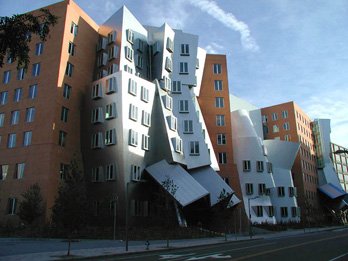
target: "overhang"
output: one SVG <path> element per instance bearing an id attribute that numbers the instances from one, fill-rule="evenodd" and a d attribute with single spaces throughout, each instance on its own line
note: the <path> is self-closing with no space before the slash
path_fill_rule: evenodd
<path id="1" fill-rule="evenodd" d="M 347 193 L 342 189 L 337 187 L 331 183 L 326 183 L 328 184 L 323 185 L 318 188 L 318 190 L 327 196 L 332 199 L 335 199 L 339 197 L 347 195 Z"/>

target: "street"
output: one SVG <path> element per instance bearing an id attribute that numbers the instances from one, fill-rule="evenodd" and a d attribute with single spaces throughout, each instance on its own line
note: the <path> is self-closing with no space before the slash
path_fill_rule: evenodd
<path id="1" fill-rule="evenodd" d="M 304 260 L 308 261 L 313 260 L 318 261 L 323 260 L 328 261 L 348 260 L 348 230 L 342 230 L 329 231 L 292 236 L 284 238 L 275 238 L 238 242 L 232 242 L 221 244 L 206 246 L 194 247 L 178 250 L 163 250 L 163 251 L 139 253 L 109 257 L 103 257 L 102 260 L 173 260 L 177 261 L 182 260 L 190 261 L 197 260 L 212 260 L 216 259 L 227 260 L 255 260 L 259 261 L 280 260 L 284 261 L 289 260 Z M 90 260 L 101 260 L 98 258 Z"/>

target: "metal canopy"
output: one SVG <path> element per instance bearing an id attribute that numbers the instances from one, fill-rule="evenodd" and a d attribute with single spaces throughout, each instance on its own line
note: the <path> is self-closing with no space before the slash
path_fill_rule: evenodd
<path id="1" fill-rule="evenodd" d="M 332 199 L 335 199 L 339 197 L 347 195 L 347 193 L 342 189 L 337 187 L 331 183 L 330 183 L 323 185 L 318 188 L 318 190 Z"/>
<path id="2" fill-rule="evenodd" d="M 184 169 L 180 165 L 176 164 L 169 164 L 165 159 L 146 168 L 146 170 L 164 189 L 168 191 L 182 207 L 186 206 L 209 194 L 209 192 L 203 187 Z M 169 181 L 173 184 L 169 187 L 164 184 Z M 171 187 L 176 189 L 175 193 L 171 192 Z"/>

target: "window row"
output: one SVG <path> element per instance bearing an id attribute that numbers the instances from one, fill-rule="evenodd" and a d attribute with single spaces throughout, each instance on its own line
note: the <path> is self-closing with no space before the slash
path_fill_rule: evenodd
<path id="1" fill-rule="evenodd" d="M 36 77 L 40 75 L 41 65 L 40 63 L 34 63 L 33 65 L 32 63 L 31 76 Z M 10 82 L 12 73 L 11 70 L 6 70 L 8 71 L 4 71 L 3 76 L 3 84 L 7 84 Z M 25 76 L 27 72 L 26 69 L 22 68 L 19 68 L 17 71 L 17 80 L 24 80 Z"/>
<path id="2" fill-rule="evenodd" d="M 28 89 L 28 96 L 26 96 L 30 99 L 35 99 L 37 96 L 38 89 L 38 85 L 36 84 L 32 85 L 30 85 Z M 14 90 L 13 97 L 13 101 L 16 102 L 20 102 L 23 96 L 23 88 L 17 88 Z M 0 92 L 0 105 L 4 105 L 8 103 L 9 99 L 9 92 L 7 91 L 4 91 Z"/>
<path id="3" fill-rule="evenodd" d="M 251 165 L 251 161 L 249 160 L 243 160 L 243 171 L 246 172 L 250 172 L 252 170 Z M 262 161 L 256 161 L 256 165 L 255 165 L 257 173 L 258 172 L 264 172 L 264 162 Z M 266 162 L 266 166 L 267 170 L 268 173 L 272 173 L 273 169 L 272 167 L 272 163 L 268 162 Z"/>
<path id="4" fill-rule="evenodd" d="M 130 129 L 129 132 L 129 145 L 135 147 L 137 147 L 139 142 L 138 139 L 139 134 L 138 133 L 137 131 Z M 144 134 L 142 134 L 142 141 L 141 148 L 144 150 L 149 150 L 150 148 L 150 137 L 148 135 Z"/>
<path id="5" fill-rule="evenodd" d="M 116 164 L 107 164 L 107 165 L 95 167 L 91 169 L 91 181 L 94 182 L 115 181 L 117 175 L 117 171 Z"/>
<path id="6" fill-rule="evenodd" d="M 275 212 L 276 210 L 274 206 L 253 206 L 252 208 L 254 212 L 257 217 L 263 217 L 264 215 L 264 208 L 268 216 L 269 217 L 273 217 L 275 216 Z M 289 207 L 281 207 L 279 208 L 280 216 L 283 218 L 289 217 L 289 213 L 288 211 Z M 291 217 L 295 218 L 296 217 L 300 217 L 300 208 L 296 207 L 290 207 L 291 211 Z"/>
<path id="7" fill-rule="evenodd" d="M 25 168 L 26 163 L 16 163 L 14 167 L 15 167 L 12 173 L 10 173 L 10 166 L 7 164 L 0 165 L 0 181 L 6 180 L 6 179 L 10 174 L 14 174 L 13 175 L 12 177 L 15 179 L 20 179 L 24 178 Z"/>
<path id="8" fill-rule="evenodd" d="M 7 148 L 15 148 L 17 145 L 17 134 L 15 133 L 9 133 L 7 139 Z M 26 131 L 24 132 L 23 133 L 22 146 L 25 147 L 30 146 L 32 142 L 32 131 Z M 0 136 L 0 146 L 2 141 L 2 136 Z"/>
<path id="9" fill-rule="evenodd" d="M 99 149 L 105 147 L 103 146 L 115 145 L 116 143 L 116 129 L 113 128 L 105 131 L 104 135 L 103 136 L 103 132 L 99 132 L 92 134 L 91 141 L 91 148 L 94 149 Z"/>
<path id="10" fill-rule="evenodd" d="M 35 115 L 35 111 L 36 113 L 35 107 L 29 107 L 31 108 L 27 108 L 25 112 L 25 122 L 30 123 L 34 121 Z M 20 116 L 20 112 L 19 110 L 15 110 L 11 112 L 10 123 L 10 125 L 15 125 L 19 124 Z M 0 128 L 3 127 L 4 127 L 5 121 L 5 113 L 0 113 Z"/>
<path id="11" fill-rule="evenodd" d="M 259 195 L 271 195 L 271 190 L 270 188 L 266 188 L 266 184 L 262 183 L 259 183 L 258 186 L 258 190 L 256 193 Z M 254 184 L 252 183 L 246 183 L 245 186 L 246 194 L 249 195 L 253 195 L 254 193 Z M 297 189 L 294 187 L 288 187 L 288 197 L 297 197 Z M 279 187 L 277 187 L 277 196 L 280 197 L 285 197 L 285 187 L 281 186 Z"/>

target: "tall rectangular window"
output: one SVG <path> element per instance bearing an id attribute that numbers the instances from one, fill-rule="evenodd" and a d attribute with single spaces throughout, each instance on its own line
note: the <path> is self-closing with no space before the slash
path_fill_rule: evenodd
<path id="1" fill-rule="evenodd" d="M 126 32 L 127 40 L 129 43 L 133 43 L 134 41 L 134 33 L 131 29 L 127 29 Z"/>
<path id="2" fill-rule="evenodd" d="M 14 102 L 19 102 L 21 100 L 22 94 L 22 88 L 16 88 L 14 92 Z"/>
<path id="3" fill-rule="evenodd" d="M 29 99 L 35 99 L 37 96 L 38 89 L 38 85 L 36 84 L 32 85 L 30 85 L 29 88 Z"/>
<path id="4" fill-rule="evenodd" d="M 177 118 L 174 116 L 170 115 L 169 117 L 168 115 L 168 120 L 169 128 L 174 131 L 178 130 L 177 129 Z"/>
<path id="5" fill-rule="evenodd" d="M 14 110 L 16 111 L 12 111 L 11 114 L 11 125 L 17 125 L 19 122 L 19 118 L 20 114 L 19 110 Z"/>
<path id="6" fill-rule="evenodd" d="M 225 126 L 225 116 L 223 115 L 216 115 L 216 125 L 219 126 Z"/>
<path id="7" fill-rule="evenodd" d="M 259 185 L 258 183 L 259 189 L 259 195 L 265 195 L 266 193 L 266 184 L 262 183 L 260 183 Z"/>
<path id="8" fill-rule="evenodd" d="M 17 74 L 17 80 L 23 80 L 25 76 L 26 71 L 25 68 L 22 67 L 18 69 Z"/>
<path id="9" fill-rule="evenodd" d="M 8 71 L 4 71 L 3 76 L 3 84 L 8 84 L 10 81 L 11 76 L 11 72 L 9 69 Z"/>
<path id="10" fill-rule="evenodd" d="M 128 86 L 128 92 L 133 95 L 136 96 L 137 94 L 137 82 L 132 79 L 129 79 Z"/>
<path id="11" fill-rule="evenodd" d="M 272 163 L 270 162 L 268 162 L 266 163 L 267 167 L 267 171 L 268 173 L 272 173 L 273 171 Z"/>
<path id="12" fill-rule="evenodd" d="M 117 90 L 117 82 L 115 77 L 112 77 L 106 80 L 106 94 L 111 94 L 116 92 Z"/>
<path id="13" fill-rule="evenodd" d="M 8 201 L 7 210 L 7 214 L 11 215 L 15 215 L 16 213 L 17 203 L 17 199 L 15 198 L 9 198 Z"/>
<path id="14" fill-rule="evenodd" d="M 245 186 L 246 190 L 246 194 L 248 195 L 252 195 L 253 193 L 253 184 L 251 183 L 246 183 Z"/>
<path id="15" fill-rule="evenodd" d="M 138 132 L 135 131 L 131 129 L 129 131 L 129 145 L 134 146 L 136 147 L 138 144 Z"/>
<path id="16" fill-rule="evenodd" d="M 3 127 L 4 126 L 5 114 L 4 113 L 0 113 L 0 127 Z"/>
<path id="17" fill-rule="evenodd" d="M 222 81 L 223 80 L 214 80 L 214 87 L 215 91 L 222 91 L 223 86 Z"/>
<path id="18" fill-rule="evenodd" d="M 251 164 L 250 160 L 243 160 L 243 170 L 244 172 L 248 172 L 251 171 Z"/>
<path id="19" fill-rule="evenodd" d="M 72 56 L 76 55 L 75 54 L 76 45 L 72 42 L 69 42 L 68 49 L 68 53 Z"/>
<path id="20" fill-rule="evenodd" d="M 219 108 L 223 108 L 224 106 L 224 98 L 222 97 L 216 97 L 215 100 L 215 107 Z"/>
<path id="21" fill-rule="evenodd" d="M 26 111 L 26 122 L 33 122 L 35 117 L 35 108 L 33 107 L 29 107 L 31 108 L 27 108 Z"/>
<path id="22" fill-rule="evenodd" d="M 256 206 L 256 216 L 258 217 L 262 217 L 263 215 L 263 207 L 261 206 Z"/>
<path id="23" fill-rule="evenodd" d="M 272 113 L 272 120 L 274 121 L 278 120 L 278 114 L 276 113 Z"/>
<path id="24" fill-rule="evenodd" d="M 168 95 L 165 95 L 164 98 L 164 104 L 166 109 L 171 110 L 172 110 L 173 106 L 172 98 Z"/>
<path id="25" fill-rule="evenodd" d="M 133 60 L 133 49 L 132 49 L 127 46 L 125 48 L 125 55 L 126 59 L 130 61 L 131 63 Z"/>
<path id="26" fill-rule="evenodd" d="M 105 145 L 112 145 L 116 144 L 116 129 L 113 128 L 113 129 L 106 130 L 105 133 L 105 142 L 104 140 Z"/>
<path id="27" fill-rule="evenodd" d="M 134 181 L 140 181 L 141 177 L 140 174 L 140 167 L 135 165 L 131 165 L 131 179 Z"/>
<path id="28" fill-rule="evenodd" d="M 61 120 L 62 122 L 66 122 L 68 121 L 68 117 L 69 109 L 63 106 L 61 110 Z"/>
<path id="29" fill-rule="evenodd" d="M 189 111 L 189 105 L 188 100 L 180 100 L 179 103 L 179 112 L 182 113 L 188 113 Z"/>
<path id="30" fill-rule="evenodd" d="M 91 95 L 92 99 L 98 99 L 102 98 L 103 94 L 103 88 L 101 83 L 96 83 L 98 84 L 93 85 L 92 89 L 92 93 Z"/>
<path id="31" fill-rule="evenodd" d="M 181 81 L 173 81 L 172 83 L 172 87 L 171 92 L 174 93 L 181 93 Z"/>
<path id="32" fill-rule="evenodd" d="M 183 145 L 182 140 L 178 137 L 173 138 L 172 140 L 174 144 L 175 151 L 178 153 L 182 153 L 183 151 Z"/>
<path id="33" fill-rule="evenodd" d="M 257 172 L 263 172 L 264 170 L 264 162 L 262 161 L 256 161 L 256 166 Z"/>
<path id="34" fill-rule="evenodd" d="M 138 119 L 138 107 L 134 106 L 136 105 L 130 104 L 129 111 L 129 118 L 135 121 L 139 120 Z"/>
<path id="35" fill-rule="evenodd" d="M 190 144 L 190 155 L 194 155 L 195 156 L 200 154 L 199 147 L 199 141 L 191 141 Z"/>
<path id="36" fill-rule="evenodd" d="M 32 65 L 32 76 L 37 77 L 35 76 L 39 76 L 40 72 L 40 63 L 36 63 Z"/>
<path id="37" fill-rule="evenodd" d="M 188 74 L 188 63 L 186 62 L 180 62 L 179 73 L 180 74 Z"/>
<path id="38" fill-rule="evenodd" d="M 74 65 L 69 62 L 67 62 L 67 64 L 65 74 L 70 77 L 72 77 L 72 76 L 74 69 Z"/>
<path id="39" fill-rule="evenodd" d="M 107 104 L 105 108 L 105 118 L 106 120 L 111 119 L 116 117 L 116 103 L 110 103 L 112 104 Z"/>
<path id="40" fill-rule="evenodd" d="M 92 108 L 91 115 L 91 123 L 100 123 L 104 121 L 103 113 L 103 109 L 102 107 L 98 107 L 93 109 Z"/>
<path id="41" fill-rule="evenodd" d="M 5 105 L 8 101 L 8 91 L 2 91 L 4 92 L 0 92 L 0 105 Z"/>
<path id="42" fill-rule="evenodd" d="M 149 136 L 144 134 L 142 136 L 142 149 L 145 150 L 149 150 Z"/>
<path id="43" fill-rule="evenodd" d="M 106 165 L 106 172 L 105 179 L 109 181 L 114 180 L 115 180 L 116 172 L 116 165 L 114 164 L 110 164 Z"/>
<path id="44" fill-rule="evenodd" d="M 213 70 L 214 74 L 221 74 L 222 70 L 221 64 L 214 64 L 213 66 Z"/>
<path id="45" fill-rule="evenodd" d="M 8 172 L 9 165 L 0 165 L 0 180 L 5 180 L 7 176 Z"/>
<path id="46" fill-rule="evenodd" d="M 193 132 L 193 121 L 191 120 L 184 120 L 184 131 L 182 131 L 186 134 L 194 133 Z"/>
<path id="47" fill-rule="evenodd" d="M 25 133 L 24 131 L 23 138 L 23 146 L 27 146 L 31 145 L 32 135 L 32 131 L 26 131 Z"/>
<path id="48" fill-rule="evenodd" d="M 219 152 L 218 155 L 218 160 L 219 164 L 226 164 L 227 162 L 227 153 L 225 152 Z"/>
<path id="49" fill-rule="evenodd" d="M 285 195 L 285 188 L 283 187 L 278 187 L 278 197 L 284 197 Z"/>
<path id="50" fill-rule="evenodd" d="M 77 36 L 78 30 L 78 25 L 76 25 L 73 21 L 71 24 L 70 32 L 75 36 Z"/>
<path id="51" fill-rule="evenodd" d="M 103 134 L 102 132 L 98 132 L 93 134 L 92 133 L 91 142 L 91 148 L 94 149 L 98 149 L 102 148 L 104 144 L 103 142 L 104 142 L 103 138 Z"/>
<path id="52" fill-rule="evenodd" d="M 58 145 L 62 147 L 65 147 L 66 143 L 67 133 L 63 131 L 59 131 L 59 134 Z"/>
<path id="53" fill-rule="evenodd" d="M 286 110 L 282 111 L 282 118 L 286 119 L 287 117 L 288 119 L 288 112 L 289 111 Z"/>
<path id="54" fill-rule="evenodd" d="M 65 99 L 69 99 L 71 95 L 72 87 L 67 84 L 64 84 L 63 91 L 63 96 Z"/>
<path id="55" fill-rule="evenodd" d="M 149 91 L 146 87 L 142 86 L 141 89 L 141 100 L 145 102 L 149 102 Z"/>
<path id="56" fill-rule="evenodd" d="M 283 129 L 286 130 L 290 130 L 290 126 L 289 122 L 285 122 L 283 125 Z"/>
<path id="57" fill-rule="evenodd" d="M 226 135 L 223 133 L 219 133 L 221 134 L 217 134 L 217 144 L 220 145 L 225 145 L 226 143 Z"/>
<path id="58" fill-rule="evenodd" d="M 9 135 L 8 133 L 8 138 L 7 147 L 10 148 L 14 148 L 16 145 L 16 133 L 10 133 Z"/>
<path id="59" fill-rule="evenodd" d="M 181 51 L 180 55 L 184 56 L 188 56 L 189 54 L 189 44 L 181 44 Z"/>
<path id="60" fill-rule="evenodd" d="M 40 55 L 43 53 L 43 49 L 44 45 L 43 42 L 40 42 L 36 44 L 35 53 L 38 57 Z"/>
<path id="61" fill-rule="evenodd" d="M 286 207 L 282 207 L 280 208 L 281 212 L 281 217 L 288 217 L 288 208 Z"/>
<path id="62" fill-rule="evenodd" d="M 142 124 L 145 126 L 150 126 L 151 124 L 151 114 L 143 110 L 142 113 Z"/>

